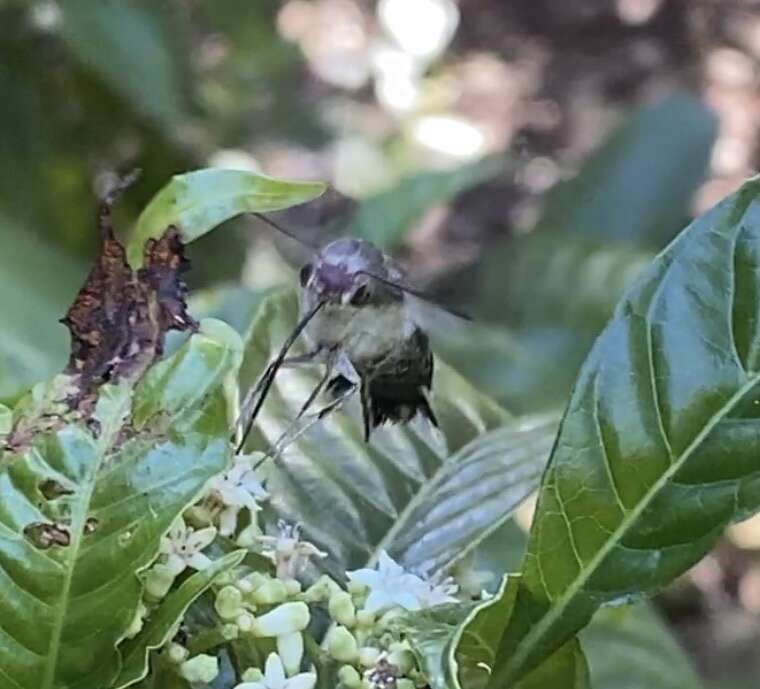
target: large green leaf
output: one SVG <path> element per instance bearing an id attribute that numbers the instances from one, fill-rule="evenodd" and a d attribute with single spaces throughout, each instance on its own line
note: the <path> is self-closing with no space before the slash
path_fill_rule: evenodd
<path id="1" fill-rule="evenodd" d="M 87 422 L 72 422 L 37 434 L 4 452 L 0 460 L 0 614 L 0 677 L 3 685 L 16 689 L 99 689 L 111 683 L 119 671 L 120 657 L 116 647 L 133 619 L 142 592 L 136 573 L 156 556 L 160 539 L 180 512 L 197 497 L 210 477 L 224 469 L 229 459 L 230 383 L 241 360 L 240 337 L 225 324 L 208 320 L 174 356 L 152 367 L 133 391 L 125 384 L 102 387 L 93 418 Z M 34 403 L 21 403 L 20 410 L 36 411 Z"/>
<path id="2" fill-rule="evenodd" d="M 364 200 L 349 224 L 348 231 L 369 240 L 381 247 L 388 247 L 400 243 L 412 224 L 428 210 L 437 204 L 450 200 L 458 194 L 499 174 L 506 166 L 502 158 L 487 158 L 450 171 L 434 171 L 422 172 L 404 179 L 386 191 Z"/>
<path id="3" fill-rule="evenodd" d="M 263 212 L 283 209 L 316 198 L 324 192 L 325 185 L 317 182 L 300 182 L 280 180 L 244 171 L 217 169 L 203 169 L 172 177 L 171 181 L 156 194 L 140 215 L 128 248 L 129 264 L 136 268 L 142 265 L 144 244 L 147 240 L 161 236 L 169 226 L 177 227 L 183 242 L 188 243 L 200 237 L 224 221 L 245 212 Z"/>
<path id="4" fill-rule="evenodd" d="M 171 592 L 151 614 L 144 627 L 137 636 L 124 642 L 119 649 L 122 655 L 122 667 L 117 680 L 112 689 L 123 689 L 143 679 L 148 671 L 148 659 L 150 651 L 160 647 L 169 640 L 178 623 L 191 604 L 209 588 L 217 578 L 241 562 L 245 556 L 245 551 L 239 550 L 213 562 L 209 567 L 190 576 L 175 590 Z"/>
<path id="5" fill-rule="evenodd" d="M 596 343 L 578 378 L 542 486 L 522 578 L 510 621 L 501 640 L 493 687 L 504 687 L 517 680 L 583 628 L 600 604 L 633 594 L 656 591 L 701 558 L 728 523 L 760 508 L 760 459 L 756 451 L 760 430 L 758 399 L 760 336 L 760 178 L 753 179 L 693 224 L 655 261 L 616 308 L 615 316 Z"/>
<path id="6" fill-rule="evenodd" d="M 617 606 L 604 608 L 596 614 L 592 623 L 580 635 L 589 663 L 593 689 L 699 689 L 703 687 L 683 650 L 669 633 L 658 616 L 647 603 L 633 606 Z"/>
<path id="7" fill-rule="evenodd" d="M 190 110 L 190 68 L 185 50 L 180 39 L 181 28 L 173 3 L 154 2 L 150 0 L 104 0 L 94 3 L 83 0 L 61 0 L 62 19 L 61 36 L 73 55 L 139 112 L 149 115 L 162 124 L 170 126 L 187 116 Z"/>
<path id="8" fill-rule="evenodd" d="M 433 385 L 433 404 L 443 434 L 431 434 L 424 423 L 376 429 L 369 444 L 365 444 L 356 401 L 312 428 L 282 455 L 269 481 L 276 510 L 291 520 L 304 522 L 308 535 L 331 553 L 329 564 L 337 573 L 374 561 L 382 548 L 415 569 L 436 569 L 453 564 L 502 523 L 515 507 L 533 490 L 549 449 L 554 426 L 551 420 L 513 421 L 507 413 L 465 383 L 460 376 L 438 360 Z M 244 385 L 250 385 L 295 324 L 297 308 L 294 294 L 282 293 L 264 301 L 252 325 L 243 371 Z M 254 444 L 265 445 L 275 441 L 293 418 L 318 378 L 317 370 L 302 368 L 283 369 L 259 417 Z"/>

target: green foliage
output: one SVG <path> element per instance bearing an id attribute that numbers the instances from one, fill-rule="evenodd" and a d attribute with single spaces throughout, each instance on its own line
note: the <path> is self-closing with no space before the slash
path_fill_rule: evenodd
<path id="1" fill-rule="evenodd" d="M 390 189 L 363 201 L 348 226 L 351 233 L 366 239 L 384 249 L 400 243 L 411 226 L 427 211 L 436 205 L 450 200 L 458 194 L 503 172 L 505 168 L 504 159 L 494 157 L 481 160 L 450 171 L 421 172 L 401 180 Z"/>
<path id="2" fill-rule="evenodd" d="M 225 324 L 209 322 L 177 354 L 153 367 L 133 391 L 126 384 L 102 387 L 91 423 L 74 420 L 45 431 L 37 405 L 21 402 L 14 432 L 0 461 L 3 506 L 0 530 L 3 590 L 3 643 L 0 647 L 0 671 L 7 686 L 40 689 L 71 686 L 100 689 L 119 673 L 120 660 L 116 647 L 134 618 L 142 589 L 136 574 L 156 556 L 160 538 L 182 510 L 197 497 L 207 480 L 226 466 L 230 456 L 225 436 L 229 425 L 226 389 L 240 362 L 240 339 Z M 71 385 L 66 379 L 54 381 L 59 390 Z"/>
<path id="3" fill-rule="evenodd" d="M 690 202 L 706 174 L 709 154 L 716 135 L 715 117 L 707 107 L 687 95 L 674 95 L 632 114 L 583 166 L 575 177 L 561 182 L 548 194 L 541 217 L 531 233 L 485 254 L 479 303 L 482 314 L 496 325 L 492 338 L 480 338 L 472 357 L 467 348 L 448 346 L 446 353 L 453 363 L 472 375 L 494 397 L 516 411 L 533 412 L 563 406 L 581 362 L 626 288 L 689 214 Z M 507 352 L 497 340 L 505 325 L 511 342 Z M 470 362 L 478 361 L 477 372 Z"/>
<path id="4" fill-rule="evenodd" d="M 584 365 L 571 398 L 542 486 L 521 582 L 509 622 L 500 641 L 493 682 L 494 687 L 516 681 L 571 638 L 602 604 L 631 594 L 656 592 L 704 555 L 727 524 L 758 509 L 756 441 L 758 429 L 756 405 L 757 389 L 758 219 L 760 180 L 755 179 L 692 224 L 652 265 L 627 294 Z"/>
<path id="5" fill-rule="evenodd" d="M 138 218 L 135 230 L 128 247 L 128 256 L 131 265 L 136 268 L 141 265 L 143 248 L 147 240 L 161 236 L 171 225 L 178 229 L 183 242 L 188 243 L 200 237 L 224 221 L 245 212 L 262 212 L 280 210 L 316 198 L 324 192 L 325 185 L 317 182 L 296 182 L 280 180 L 248 172 L 229 170 L 206 169 L 175 176 L 161 191 L 156 194 Z"/>
<path id="6" fill-rule="evenodd" d="M 676 94 L 641 109 L 630 117 L 583 166 L 577 176 L 555 188 L 549 195 L 536 230 L 543 236 L 545 232 L 564 236 L 594 238 L 605 242 L 619 241 L 657 248 L 670 240 L 686 216 L 695 191 L 705 179 L 711 151 L 717 135 L 717 117 L 706 105 L 687 94 Z"/>
<path id="7" fill-rule="evenodd" d="M 60 5 L 62 13 L 61 37 L 72 54 L 87 68 L 103 79 L 106 84 L 140 112 L 165 125 L 175 125 L 189 114 L 191 98 L 190 66 L 187 61 L 187 54 L 176 34 L 177 8 L 170 3 L 157 3 L 150 0 L 132 0 L 127 3 L 109 0 L 93 4 L 85 0 L 61 0 Z"/>
<path id="8" fill-rule="evenodd" d="M 200 596 L 223 574 L 244 560 L 245 551 L 239 550 L 213 562 L 208 568 L 193 574 L 183 581 L 179 587 L 168 595 L 151 615 L 149 620 L 137 636 L 122 643 L 119 648 L 122 658 L 121 669 L 112 689 L 124 689 L 143 679 L 148 674 L 148 657 L 151 650 L 159 648 L 172 638 L 177 624 L 192 603 Z"/>
<path id="9" fill-rule="evenodd" d="M 674 640 L 654 611 L 647 603 L 633 606 L 607 607 L 596 613 L 593 622 L 581 633 L 581 639 L 589 661 L 592 687 L 596 689 L 699 689 L 703 686 L 696 676 L 683 651 Z"/>

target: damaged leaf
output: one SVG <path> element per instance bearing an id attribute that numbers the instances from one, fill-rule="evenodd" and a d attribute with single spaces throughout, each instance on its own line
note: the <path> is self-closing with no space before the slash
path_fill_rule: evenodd
<path id="1" fill-rule="evenodd" d="M 149 239 L 144 245 L 144 266 L 136 271 L 130 267 L 124 247 L 115 236 L 112 221 L 112 207 L 117 194 L 132 181 L 128 177 L 102 201 L 98 219 L 102 243 L 95 265 L 62 321 L 69 328 L 71 335 L 71 353 L 66 373 L 76 377 L 77 392 L 73 401 L 78 403 L 98 385 L 123 379 L 136 380 L 163 351 L 165 334 L 169 329 L 186 330 L 196 327 L 193 319 L 188 315 L 185 302 L 186 288 L 182 275 L 190 266 L 184 255 L 184 247 L 175 228 L 169 227 L 160 237 Z"/>
<path id="2" fill-rule="evenodd" d="M 135 386 L 127 382 L 100 387 L 93 416 L 97 421 L 97 436 L 81 421 L 34 434 L 24 448 L 8 449 L 0 456 L 0 607 L 0 686 L 20 689 L 101 689 L 112 684 L 123 665 L 117 648 L 134 618 L 143 587 L 136 574 L 157 555 L 160 539 L 183 509 L 198 497 L 210 477 L 225 469 L 229 461 L 229 394 L 243 353 L 239 336 L 222 322 L 203 321 L 196 332 L 174 355 L 152 366 Z M 29 400 L 19 406 L 20 422 L 38 407 Z M 48 397 L 38 390 L 38 400 Z"/>

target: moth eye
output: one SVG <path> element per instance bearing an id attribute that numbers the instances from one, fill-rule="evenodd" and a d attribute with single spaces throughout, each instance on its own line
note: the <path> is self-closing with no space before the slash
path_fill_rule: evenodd
<path id="1" fill-rule="evenodd" d="M 313 272 L 313 268 L 311 264 L 307 263 L 300 269 L 299 276 L 300 286 L 305 287 L 309 280 Z"/>
<path id="2" fill-rule="evenodd" d="M 369 289 L 366 285 L 360 285 L 357 289 L 353 294 L 351 298 L 350 303 L 355 306 L 360 306 L 366 304 L 369 300 L 371 293 Z"/>

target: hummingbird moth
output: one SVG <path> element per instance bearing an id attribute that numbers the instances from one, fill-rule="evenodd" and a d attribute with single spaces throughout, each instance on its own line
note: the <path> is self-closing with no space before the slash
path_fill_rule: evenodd
<path id="1" fill-rule="evenodd" d="M 243 445 L 280 367 L 309 364 L 323 364 L 324 370 L 319 382 L 301 408 L 297 418 L 301 418 L 324 390 L 332 400 L 314 416 L 322 418 L 358 391 L 362 412 L 365 441 L 369 440 L 372 430 L 385 423 L 406 423 L 419 415 L 436 427 L 438 423 L 430 403 L 434 359 L 428 335 L 416 317 L 411 301 L 432 302 L 428 296 L 407 284 L 404 272 L 394 260 L 367 240 L 354 238 L 340 238 L 315 251 L 299 272 L 299 298 L 300 320 L 274 359 L 246 398 L 241 415 L 239 450 Z M 287 352 L 302 334 L 308 346 L 306 354 L 287 358 Z M 295 240 L 304 242 L 262 214 L 254 214 L 267 224 Z M 467 319 L 464 314 L 445 309 L 457 317 Z"/>

